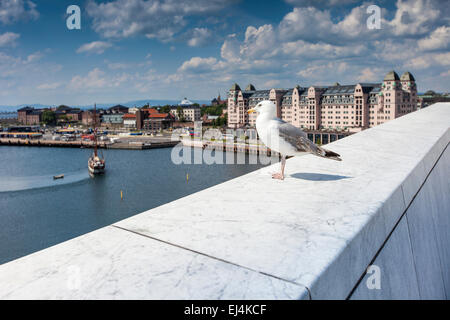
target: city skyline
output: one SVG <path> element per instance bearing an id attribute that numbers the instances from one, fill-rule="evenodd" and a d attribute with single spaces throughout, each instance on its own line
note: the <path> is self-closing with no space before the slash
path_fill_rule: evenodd
<path id="1" fill-rule="evenodd" d="M 209 100 L 220 92 L 224 97 L 232 83 L 252 83 L 258 88 L 289 88 L 297 84 L 304 87 L 312 85 L 350 84 L 360 82 L 377 82 L 390 70 L 408 70 L 415 75 L 419 93 L 427 90 L 448 91 L 450 56 L 450 28 L 445 14 L 449 5 L 447 1 L 433 0 L 379 1 L 375 2 L 381 9 L 381 29 L 368 29 L 366 23 L 368 16 L 367 7 L 373 3 L 352 0 L 344 1 L 313 1 L 295 0 L 259 2 L 251 1 L 185 1 L 181 4 L 169 0 L 159 1 L 132 0 L 96 1 L 32 1 L 18 0 L 0 3 L 0 105 L 17 105 L 28 103 L 87 105 L 93 102 L 126 101 L 152 98 L 181 100 L 183 98 Z M 66 26 L 66 8 L 74 3 L 81 8 L 81 30 L 68 30 Z"/>

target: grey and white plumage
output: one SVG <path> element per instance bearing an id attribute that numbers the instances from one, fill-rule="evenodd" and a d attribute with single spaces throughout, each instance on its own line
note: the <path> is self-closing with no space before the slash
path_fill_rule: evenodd
<path id="1" fill-rule="evenodd" d="M 281 173 L 274 174 L 272 178 L 284 179 L 284 172 L 285 160 L 287 156 L 301 156 L 307 154 L 312 154 L 317 156 L 334 160 L 341 161 L 339 154 L 328 150 L 318 146 L 309 140 L 306 133 L 300 129 L 278 118 L 276 114 L 276 105 L 271 101 L 261 101 L 252 109 L 248 113 L 257 112 L 256 127 L 260 140 L 269 148 L 281 154 L 282 158 L 281 169 Z"/>

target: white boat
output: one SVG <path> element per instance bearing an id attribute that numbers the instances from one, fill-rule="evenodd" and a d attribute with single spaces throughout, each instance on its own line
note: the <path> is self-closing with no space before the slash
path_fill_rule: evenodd
<path id="1" fill-rule="evenodd" d="M 97 138 L 96 113 L 96 105 L 94 105 L 94 134 L 93 132 L 94 140 L 94 151 L 91 157 L 89 158 L 88 163 L 88 168 L 89 172 L 92 176 L 102 174 L 104 174 L 105 170 L 105 160 L 101 157 L 98 154 Z"/>

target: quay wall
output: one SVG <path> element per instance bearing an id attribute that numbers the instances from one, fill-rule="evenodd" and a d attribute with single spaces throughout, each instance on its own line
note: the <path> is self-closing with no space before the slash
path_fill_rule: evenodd
<path id="1" fill-rule="evenodd" d="M 279 169 L 279 164 L 271 165 L 46 249 L 4 264 L 0 266 L 0 299 L 312 299 L 450 299 L 450 182 L 450 103 L 438 103 L 426 108 L 329 144 L 326 148 L 340 154 L 344 161 L 338 162 L 309 155 L 287 159 L 285 181 L 273 180 L 270 175 Z"/>

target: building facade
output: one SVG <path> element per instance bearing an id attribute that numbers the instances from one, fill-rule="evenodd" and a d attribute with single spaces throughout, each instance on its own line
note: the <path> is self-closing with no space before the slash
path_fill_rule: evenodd
<path id="1" fill-rule="evenodd" d="M 164 130 L 172 128 L 173 126 L 174 119 L 172 115 L 168 113 L 151 113 L 153 114 L 149 114 L 147 118 L 143 121 L 143 129 L 150 132 L 155 133 L 159 132 L 162 130 Z"/>
<path id="2" fill-rule="evenodd" d="M 175 118 L 176 121 L 180 121 L 183 120 L 192 122 L 195 121 L 200 121 L 201 119 L 201 112 L 200 107 L 192 102 L 185 98 L 185 99 L 182 100 L 178 106 L 172 106 L 170 110 L 171 115 Z"/>
<path id="3" fill-rule="evenodd" d="M 28 125 L 39 125 L 42 120 L 42 114 L 43 110 L 39 109 L 35 109 L 32 107 L 23 107 L 17 111 L 18 118 L 18 122 L 21 124 Z"/>
<path id="4" fill-rule="evenodd" d="M 137 114 L 130 113 L 126 113 L 128 114 L 124 114 L 122 118 L 123 118 L 123 123 L 125 128 L 133 129 L 137 128 L 136 115 Z"/>
<path id="5" fill-rule="evenodd" d="M 256 114 L 247 115 L 247 111 L 263 100 L 269 100 L 274 102 L 277 108 L 277 114 L 279 118 L 297 127 L 312 130 L 334 130 L 357 131 L 378 125 L 416 110 L 417 106 L 417 89 L 415 80 L 411 73 L 405 72 L 400 78 L 395 71 L 391 71 L 385 77 L 382 83 L 360 83 L 352 85 L 341 85 L 337 83 L 331 86 L 324 86 L 296 87 L 289 89 L 256 90 L 252 84 L 248 85 L 245 90 L 241 90 L 239 85 L 235 84 L 230 88 L 228 98 L 228 126 L 232 128 L 255 127 Z"/>

